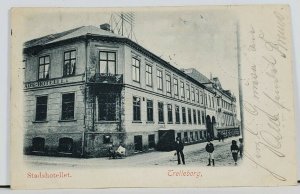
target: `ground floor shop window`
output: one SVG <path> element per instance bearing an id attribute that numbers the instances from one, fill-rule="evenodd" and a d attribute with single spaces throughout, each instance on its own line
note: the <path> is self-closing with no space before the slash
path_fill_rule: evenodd
<path id="1" fill-rule="evenodd" d="M 101 121 L 116 121 L 117 119 L 117 113 L 116 109 L 117 103 L 117 95 L 115 94 L 101 94 L 98 98 L 98 120 Z"/>
<path id="2" fill-rule="evenodd" d="M 184 142 L 188 142 L 188 133 L 186 132 L 184 132 Z"/>
<path id="3" fill-rule="evenodd" d="M 155 147 L 155 136 L 153 133 L 152 135 L 148 135 L 148 142 L 149 146 L 148 144 L 149 148 L 150 149 L 156 148 Z"/>
<path id="4" fill-rule="evenodd" d="M 103 143 L 106 144 L 112 143 L 111 140 L 111 135 L 104 135 L 103 138 Z"/>
<path id="5" fill-rule="evenodd" d="M 199 140 L 198 131 L 196 131 L 195 134 L 195 140 Z"/>
<path id="6" fill-rule="evenodd" d="M 193 132 L 190 132 L 190 141 L 194 141 Z"/>
<path id="7" fill-rule="evenodd" d="M 136 135 L 138 136 L 134 136 L 134 147 L 135 151 L 142 151 L 143 149 L 142 150 L 143 145 L 142 144 L 142 135 Z"/>
<path id="8" fill-rule="evenodd" d="M 178 136 L 181 140 L 181 133 L 179 133 L 181 132 L 177 133 L 177 138 Z"/>
<path id="9" fill-rule="evenodd" d="M 73 145 L 73 139 L 71 138 L 60 138 L 59 140 L 59 144 L 58 151 L 61 152 L 68 153 L 72 153 Z"/>
<path id="10" fill-rule="evenodd" d="M 45 139 L 40 137 L 36 137 L 32 139 L 32 151 L 44 151 L 45 145 Z"/>

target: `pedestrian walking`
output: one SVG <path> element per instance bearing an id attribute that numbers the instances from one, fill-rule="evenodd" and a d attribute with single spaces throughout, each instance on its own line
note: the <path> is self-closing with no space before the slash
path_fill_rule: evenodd
<path id="1" fill-rule="evenodd" d="M 217 133 L 218 140 L 220 143 L 222 136 L 220 132 Z"/>
<path id="2" fill-rule="evenodd" d="M 212 142 L 211 143 L 210 139 L 208 139 L 208 142 L 205 148 L 205 149 L 208 154 L 208 162 L 209 162 L 207 166 L 211 166 L 211 161 L 212 163 L 212 165 L 215 166 L 214 153 L 213 155 L 214 150 L 214 146 Z"/>
<path id="3" fill-rule="evenodd" d="M 239 150 L 241 160 L 243 157 L 243 149 L 244 147 L 243 142 L 243 138 L 239 138 Z"/>
<path id="4" fill-rule="evenodd" d="M 177 157 L 178 165 L 182 164 L 181 163 L 181 161 L 182 160 L 183 165 L 185 165 L 185 160 L 183 152 L 184 146 L 183 142 L 182 142 L 180 137 L 178 137 L 176 138 L 175 147 L 176 151 L 175 156 L 177 153 Z M 180 161 L 180 156 L 181 158 L 181 159 Z"/>
<path id="5" fill-rule="evenodd" d="M 237 142 L 234 140 L 232 140 L 231 151 L 233 159 L 234 159 L 235 165 L 237 165 L 237 160 L 238 156 L 239 148 L 237 145 Z"/>

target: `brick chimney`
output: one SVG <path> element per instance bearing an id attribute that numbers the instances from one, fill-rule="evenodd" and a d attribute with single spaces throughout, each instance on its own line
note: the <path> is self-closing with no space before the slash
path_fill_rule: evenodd
<path id="1" fill-rule="evenodd" d="M 100 25 L 100 29 L 108 31 L 110 31 L 110 25 L 107 23 L 102 24 Z"/>

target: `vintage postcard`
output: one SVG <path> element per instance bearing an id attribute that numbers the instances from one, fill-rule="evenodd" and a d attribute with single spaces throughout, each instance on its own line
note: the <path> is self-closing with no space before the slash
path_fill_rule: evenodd
<path id="1" fill-rule="evenodd" d="M 145 7 L 137 8 L 15 8 L 11 10 L 11 70 L 12 74 L 11 97 L 11 184 L 13 189 L 142 187 L 208 187 L 231 186 L 275 186 L 296 184 L 296 154 L 292 50 L 290 8 L 286 5 L 254 5 L 248 6 Z"/>

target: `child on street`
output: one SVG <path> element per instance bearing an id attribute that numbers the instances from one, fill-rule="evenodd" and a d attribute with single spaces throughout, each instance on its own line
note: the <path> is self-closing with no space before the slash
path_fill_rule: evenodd
<path id="1" fill-rule="evenodd" d="M 212 142 L 211 144 L 211 142 L 208 138 L 208 142 L 205 148 L 208 154 L 208 162 L 209 162 L 207 166 L 211 166 L 211 162 L 212 160 L 212 165 L 215 166 L 214 153 L 213 155 L 214 150 L 214 146 Z"/>

